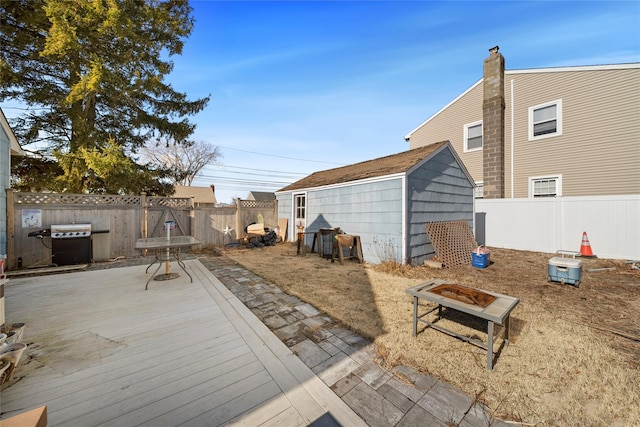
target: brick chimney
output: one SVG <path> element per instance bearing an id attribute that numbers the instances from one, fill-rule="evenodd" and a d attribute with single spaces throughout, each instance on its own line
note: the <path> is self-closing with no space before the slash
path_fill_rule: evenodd
<path id="1" fill-rule="evenodd" d="M 489 49 L 490 55 L 484 61 L 483 74 L 484 78 L 483 83 L 483 176 L 484 198 L 504 198 L 505 193 L 504 172 L 504 113 L 505 109 L 504 84 L 505 61 L 503 55 L 498 52 L 499 46 Z"/>

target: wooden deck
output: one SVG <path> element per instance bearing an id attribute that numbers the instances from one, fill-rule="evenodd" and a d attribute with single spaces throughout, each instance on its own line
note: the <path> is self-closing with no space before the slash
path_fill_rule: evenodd
<path id="1" fill-rule="evenodd" d="M 363 421 L 281 342 L 197 260 L 187 261 L 187 267 L 194 279 L 192 284 L 184 273 L 176 280 L 150 282 L 148 291 L 143 290 L 147 277 L 142 266 L 13 279 L 5 287 L 7 322 L 26 322 L 25 340 L 30 346 L 25 355 L 34 357 L 27 365 L 18 367 L 16 377 L 25 376 L 3 391 L 0 397 L 2 419 L 38 406 L 47 405 L 49 425 L 93 426 L 98 425 L 124 426 L 143 425 L 163 426 L 266 425 L 304 426 L 315 422 L 324 425 L 364 425 Z"/>

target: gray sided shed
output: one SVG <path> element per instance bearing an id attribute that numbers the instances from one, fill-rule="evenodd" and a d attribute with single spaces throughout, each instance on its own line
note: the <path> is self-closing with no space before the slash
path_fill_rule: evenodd
<path id="1" fill-rule="evenodd" d="M 288 235 L 296 239 L 296 223 L 303 223 L 306 232 L 317 231 L 321 228 L 340 227 L 344 232 L 360 236 L 365 260 L 371 263 L 393 261 L 418 265 L 435 255 L 434 249 L 426 233 L 425 225 L 429 222 L 438 221 L 466 220 L 473 227 L 474 199 L 474 182 L 448 140 L 396 154 L 347 166 L 314 173 L 276 192 L 279 217 L 288 219 Z"/>

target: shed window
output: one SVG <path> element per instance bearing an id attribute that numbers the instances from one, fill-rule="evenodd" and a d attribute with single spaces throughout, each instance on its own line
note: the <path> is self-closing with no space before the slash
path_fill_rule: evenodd
<path id="1" fill-rule="evenodd" d="M 529 140 L 533 140 L 538 139 L 562 135 L 562 100 L 558 100 L 543 104 L 542 104 L 529 108 Z"/>
<path id="2" fill-rule="evenodd" d="M 481 150 L 483 145 L 483 132 L 482 121 L 464 125 L 464 152 L 467 152 Z"/>
<path id="3" fill-rule="evenodd" d="M 535 177 L 529 178 L 529 196 L 534 198 L 543 197 L 554 197 L 562 195 L 562 184 L 561 175 L 556 176 L 546 177 Z"/>

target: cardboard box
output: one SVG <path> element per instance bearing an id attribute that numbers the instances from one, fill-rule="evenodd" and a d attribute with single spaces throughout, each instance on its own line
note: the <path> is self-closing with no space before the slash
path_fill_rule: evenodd
<path id="1" fill-rule="evenodd" d="M 2 427 L 47 427 L 48 422 L 47 415 L 47 406 L 42 406 L 5 419 L 1 423 Z"/>
<path id="2" fill-rule="evenodd" d="M 552 257 L 548 263 L 548 280 L 565 284 L 570 284 L 578 287 L 581 280 L 582 268 L 582 261 L 577 259 L 557 257 Z"/>

